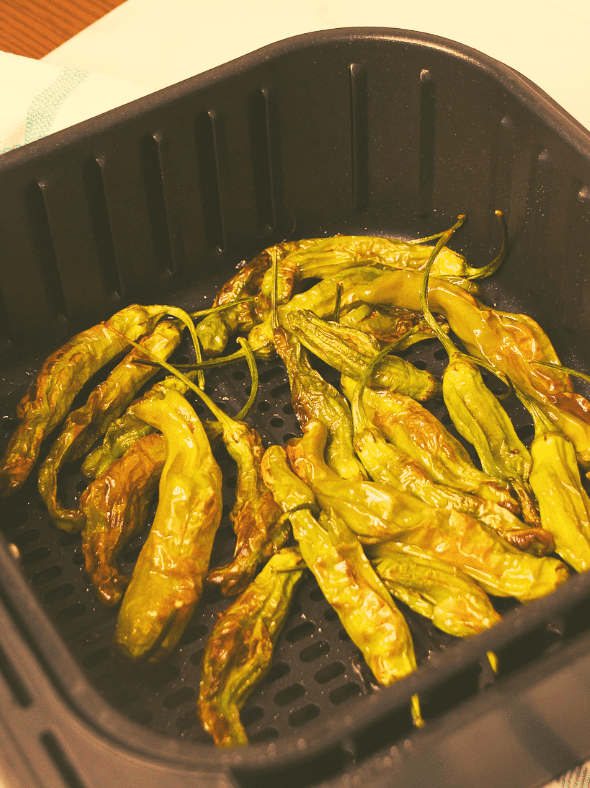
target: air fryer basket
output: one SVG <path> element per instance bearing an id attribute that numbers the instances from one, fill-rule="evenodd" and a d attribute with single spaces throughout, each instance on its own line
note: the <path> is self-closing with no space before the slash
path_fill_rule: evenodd
<path id="1" fill-rule="evenodd" d="M 452 242 L 475 266 L 490 260 L 500 243 L 494 209 L 504 210 L 510 230 L 511 250 L 500 272 L 484 285 L 488 301 L 506 310 L 527 312 L 547 330 L 564 364 L 588 370 L 587 335 L 590 322 L 586 261 L 590 243 L 590 136 L 547 97 L 511 69 L 463 46 L 436 37 L 394 30 L 350 28 L 292 38 L 0 157 L 0 340 L 2 351 L 2 445 L 14 427 L 14 409 L 44 357 L 70 336 L 134 301 L 203 308 L 241 260 L 280 240 L 349 233 L 417 236 L 443 230 L 462 212 L 469 220 Z M 252 745 L 239 751 L 217 752 L 198 722 L 195 706 L 202 649 L 218 612 L 228 601 L 208 590 L 174 655 L 156 670 L 125 672 L 110 647 L 117 613 L 98 604 L 84 572 L 80 539 L 52 526 L 31 477 L 20 494 L 1 504 L 0 583 L 0 724 L 14 784 L 69 788 L 217 786 L 417 786 L 537 786 L 590 755 L 590 656 L 590 577 L 576 576 L 555 593 L 526 607 L 496 599 L 503 623 L 467 643 L 445 635 L 406 609 L 420 662 L 417 673 L 387 690 L 379 688 L 311 576 L 304 582 L 279 643 L 270 674 L 247 702 L 242 716 Z M 282 363 L 260 365 L 260 388 L 251 420 L 267 445 L 298 433 Z M 233 414 L 245 402 L 250 381 L 245 363 L 207 374 L 208 392 Z M 224 466 L 224 515 L 212 557 L 217 564 L 231 554 L 232 465 Z M 408 353 L 411 361 L 440 373 L 443 363 L 436 343 L 423 343 Z M 523 439 L 531 439 L 530 417 L 513 401 L 509 411 Z M 427 726 L 413 729 L 409 699 L 418 691 Z M 74 497 L 81 488 L 81 474 L 72 466 L 64 480 L 64 494 Z M 130 571 L 145 535 L 126 547 L 122 565 Z M 501 659 L 498 677 L 489 667 L 488 650 Z M 440 402 L 430 406 L 444 419 Z M 328 381 L 337 374 L 322 366 Z"/>

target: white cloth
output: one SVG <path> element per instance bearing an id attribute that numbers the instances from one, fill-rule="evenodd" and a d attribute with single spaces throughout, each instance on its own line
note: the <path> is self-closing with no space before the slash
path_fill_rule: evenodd
<path id="1" fill-rule="evenodd" d="M 115 78 L 78 69 L 60 66 L 0 51 L 0 154 L 92 117 L 152 92 L 151 88 Z"/>

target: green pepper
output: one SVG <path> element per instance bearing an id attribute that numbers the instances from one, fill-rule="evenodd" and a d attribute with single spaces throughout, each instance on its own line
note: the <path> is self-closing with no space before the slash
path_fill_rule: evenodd
<path id="1" fill-rule="evenodd" d="M 549 557 L 536 557 L 512 547 L 486 531 L 479 522 L 462 512 L 428 506 L 413 495 L 378 483 L 344 481 L 331 472 L 323 460 L 323 448 L 326 438 L 326 428 L 318 420 L 306 424 L 303 439 L 290 439 L 286 448 L 292 469 L 311 488 L 321 508 L 332 507 L 366 546 L 390 540 L 418 547 L 461 568 L 481 585 L 487 592 L 501 596 L 513 596 L 524 602 L 544 595 L 563 583 L 568 577 L 567 567 L 561 562 Z M 371 548 L 370 558 L 376 557 Z"/>
<path id="2" fill-rule="evenodd" d="M 524 528 L 520 520 L 505 508 L 493 502 L 448 486 L 435 483 L 421 466 L 405 452 L 385 440 L 382 432 L 369 420 L 363 404 L 367 380 L 371 374 L 371 367 L 378 362 L 378 355 L 368 367 L 363 377 L 356 385 L 351 401 L 354 430 L 354 447 L 371 480 L 414 493 L 418 498 L 431 506 L 461 511 L 480 521 L 484 527 L 491 530 L 509 544 L 537 555 L 545 555 L 552 552 L 555 546 L 552 536 L 542 528 Z"/>
<path id="3" fill-rule="evenodd" d="M 45 361 L 36 379 L 18 405 L 17 412 L 20 423 L 12 436 L 0 466 L 0 493 L 5 497 L 20 489 L 38 458 L 42 440 L 58 426 L 67 415 L 75 397 L 90 378 L 125 349 L 127 345 L 126 338 L 137 339 L 153 330 L 156 323 L 165 313 L 165 307 L 133 305 L 117 313 L 107 321 L 99 324 L 75 336 Z"/>
<path id="4" fill-rule="evenodd" d="M 256 685 L 264 678 L 271 666 L 274 647 L 287 617 L 298 585 L 307 569 L 297 549 L 285 548 L 271 558 L 264 568 L 232 605 L 220 614 L 207 641 L 201 665 L 201 680 L 197 708 L 204 728 L 213 738 L 216 745 L 222 747 L 247 745 L 248 739 L 240 719 L 240 709 Z"/>
<path id="5" fill-rule="evenodd" d="M 403 546 L 387 542 L 387 555 L 373 560 L 373 566 L 389 592 L 416 612 L 432 620 L 436 627 L 456 637 L 470 637 L 486 630 L 501 620 L 483 589 L 463 571 L 415 547 L 411 555 L 405 552 Z"/>
<path id="6" fill-rule="evenodd" d="M 350 409 L 344 397 L 312 368 L 305 350 L 297 339 L 282 328 L 277 328 L 275 332 L 275 346 L 287 369 L 291 388 L 291 401 L 299 422 L 304 426 L 310 419 L 319 419 L 328 429 L 328 443 L 326 449 L 326 457 L 329 466 L 343 479 L 365 479 L 364 472 L 354 453 L 353 444 L 352 419 Z"/>
<path id="7" fill-rule="evenodd" d="M 370 361 L 378 354 L 380 347 L 376 339 L 358 329 L 335 322 L 321 319 L 310 310 L 289 311 L 284 323 L 286 328 L 293 333 L 306 348 L 325 362 L 344 374 L 357 380 L 362 376 Z M 389 388 L 421 401 L 428 400 L 439 395 L 441 390 L 440 381 L 433 375 L 414 366 L 398 356 L 387 356 L 375 367 L 371 377 L 372 386 L 379 388 Z"/>
<path id="8" fill-rule="evenodd" d="M 98 596 L 105 605 L 114 606 L 120 601 L 130 578 L 118 572 L 116 561 L 121 551 L 131 538 L 142 531 L 146 523 L 149 506 L 156 492 L 166 457 L 166 450 L 162 436 L 155 432 L 141 438 L 119 459 L 110 466 L 107 473 L 90 484 L 80 498 L 80 509 L 86 519 L 82 532 L 82 543 L 86 570 Z"/>
<path id="9" fill-rule="evenodd" d="M 141 387 L 158 372 L 157 367 L 139 363 L 143 357 L 140 351 L 132 350 L 112 372 L 107 379 L 92 391 L 85 405 L 70 413 L 60 434 L 53 444 L 39 471 L 39 491 L 55 524 L 67 532 L 77 532 L 84 526 L 84 517 L 80 509 L 66 509 L 57 498 L 57 476 L 64 463 L 78 459 L 83 456 L 94 443 L 125 410 Z M 149 349 L 157 358 L 167 358 L 181 342 L 182 330 L 177 322 L 165 321 L 157 326 L 152 334 L 142 340 L 141 347 Z"/>
<path id="10" fill-rule="evenodd" d="M 590 567 L 590 499 L 582 485 L 574 448 L 571 440 L 555 427 L 534 401 L 522 392 L 517 390 L 519 397 L 534 419 L 535 436 L 531 446 L 532 466 L 530 481 L 538 500 L 543 527 L 553 535 L 555 542 L 555 551 L 578 572 L 586 572 Z"/>
<path id="11" fill-rule="evenodd" d="M 525 315 L 514 315 L 487 307 L 462 289 L 443 280 L 431 278 L 428 289 L 428 300 L 432 311 L 442 314 L 448 321 L 451 328 L 471 355 L 487 362 L 540 404 L 544 412 L 574 443 L 578 460 L 585 469 L 590 468 L 590 402 L 575 392 L 568 374 L 558 369 L 535 364 L 540 361 L 559 364 L 559 360 L 547 336 L 535 321 Z M 395 271 L 386 274 L 365 286 L 357 286 L 356 293 L 359 299 L 367 303 L 400 307 L 413 310 L 420 308 L 420 290 L 423 278 L 421 274 L 411 271 Z"/>
<path id="12" fill-rule="evenodd" d="M 484 471 L 492 477 L 503 479 L 509 483 L 517 494 L 525 522 L 533 526 L 541 526 L 528 480 L 531 468 L 531 456 L 518 436 L 508 415 L 497 398 L 484 383 L 478 363 L 463 353 L 459 352 L 448 335 L 441 331 L 428 306 L 428 283 L 430 271 L 438 249 L 438 243 L 426 267 L 420 295 L 422 308 L 425 318 L 443 345 L 449 357 L 449 362 L 443 373 L 443 398 L 450 417 L 459 434 L 475 448 Z M 450 232 L 440 239 L 439 244 L 445 241 Z"/>
<path id="13" fill-rule="evenodd" d="M 357 306 L 360 300 L 355 293 L 356 288 L 367 284 L 384 274 L 383 268 L 375 266 L 362 266 L 348 271 L 344 271 L 338 276 L 321 281 L 309 289 L 292 297 L 288 303 L 278 306 L 277 313 L 279 323 L 283 325 L 287 314 L 291 311 L 305 309 L 310 309 L 320 317 L 332 317 L 338 299 L 343 309 Z M 274 331 L 272 307 L 269 303 L 268 309 L 262 321 L 252 329 L 248 335 L 248 342 L 253 351 L 258 358 L 269 359 L 274 355 L 273 332 Z"/>
<path id="14" fill-rule="evenodd" d="M 341 325 L 353 327 L 375 338 L 381 345 L 393 343 L 412 329 L 417 329 L 409 338 L 409 344 L 400 346 L 400 349 L 404 349 L 410 345 L 433 337 L 433 332 L 424 319 L 422 314 L 407 310 L 386 307 L 382 308 L 362 304 L 348 312 L 339 321 Z M 443 322 L 442 329 L 448 331 L 448 326 Z M 439 318 L 442 323 L 443 318 Z"/>
<path id="15" fill-rule="evenodd" d="M 290 518 L 295 538 L 307 565 L 313 572 L 325 597 L 335 610 L 351 639 L 359 648 L 379 683 L 387 686 L 417 669 L 411 636 L 405 620 L 367 559 L 357 537 L 331 508 L 322 512 L 317 521 L 312 512 L 315 507 L 313 492 L 298 479 L 290 468 L 284 451 L 276 449 L 265 463 L 265 477 L 277 502 Z"/>
<path id="16" fill-rule="evenodd" d="M 222 480 L 221 472 L 214 458 L 205 432 L 194 410 L 181 394 L 169 390 L 163 398 L 154 398 L 137 407 L 137 415 L 162 432 L 166 445 L 166 462 L 160 479 L 158 508 L 148 537 L 141 551 L 118 615 L 115 641 L 122 654 L 131 662 L 159 661 L 171 651 L 181 636 L 201 596 L 204 579 L 207 573 L 214 537 L 220 521 L 222 508 L 221 486 Z"/>
<path id="17" fill-rule="evenodd" d="M 388 390 L 375 390 L 366 388 L 363 395 L 363 405 L 371 422 L 382 431 L 388 441 L 418 463 L 434 482 L 472 494 L 496 503 L 513 512 L 518 511 L 518 503 L 511 496 L 509 485 L 501 480 L 497 480 L 475 467 L 463 445 L 449 433 L 438 419 L 419 403 L 410 398 Z M 342 388 L 349 400 L 354 398 L 355 381 L 342 377 Z"/>

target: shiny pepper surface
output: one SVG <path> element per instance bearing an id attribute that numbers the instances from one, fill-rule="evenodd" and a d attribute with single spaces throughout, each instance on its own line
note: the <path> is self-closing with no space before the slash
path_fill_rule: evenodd
<path id="1" fill-rule="evenodd" d="M 240 710 L 249 695 L 270 669 L 275 645 L 288 614 L 298 585 L 307 569 L 297 549 L 284 549 L 271 558 L 264 568 L 232 605 L 220 614 L 207 641 L 201 665 L 201 680 L 197 708 L 204 728 L 212 737 L 218 747 L 247 745 L 248 738 L 240 719 Z"/>
<path id="2" fill-rule="evenodd" d="M 486 630 L 502 619 L 494 609 L 487 595 L 477 583 L 462 571 L 430 554 L 414 549 L 411 555 L 403 551 L 403 547 L 393 542 L 383 544 L 382 556 L 373 562 L 376 571 L 390 593 L 418 613 L 432 620 L 439 629 L 457 637 L 470 637 Z"/>
<path id="3" fill-rule="evenodd" d="M 428 290 L 428 298 L 432 311 L 445 316 L 451 328 L 471 355 L 486 361 L 539 403 L 544 411 L 573 442 L 580 464 L 586 469 L 590 468 L 590 403 L 582 396 L 574 392 L 569 376 L 563 371 L 533 364 L 538 361 L 560 363 L 558 358 L 547 336 L 536 322 L 525 315 L 508 313 L 488 307 L 460 288 L 441 279 L 432 278 Z M 411 271 L 396 271 L 385 275 L 372 283 L 356 288 L 358 298 L 372 304 L 382 304 L 419 310 L 422 275 Z"/>
<path id="4" fill-rule="evenodd" d="M 152 331 L 165 308 L 160 306 L 142 306 L 134 305 L 122 310 L 109 319 L 75 336 L 45 361 L 36 379 L 18 405 L 17 413 L 20 423 L 10 441 L 3 459 L 0 464 L 0 494 L 5 497 L 19 489 L 26 479 L 37 459 L 43 439 L 57 427 L 67 415 L 75 397 L 91 377 L 124 350 L 127 345 L 125 337 L 134 341 Z"/>
<path id="5" fill-rule="evenodd" d="M 149 536 L 141 551 L 119 613 L 115 639 L 122 654 L 130 661 L 158 661 L 168 654 L 181 636 L 201 596 L 204 579 L 208 570 L 211 550 L 222 512 L 221 472 L 214 458 L 205 432 L 192 407 L 178 392 L 168 391 L 163 399 L 153 399 L 137 408 L 136 414 L 162 432 L 166 445 L 166 462 L 160 479 L 158 507 Z"/>
<path id="6" fill-rule="evenodd" d="M 85 524 L 82 530 L 82 546 L 85 559 L 85 567 L 98 596 L 105 605 L 112 606 L 118 604 L 130 579 L 118 571 L 116 563 L 120 552 L 133 536 L 141 532 L 146 524 L 150 504 L 158 488 L 159 481 L 166 457 L 166 449 L 162 436 L 156 432 L 139 439 L 121 458 L 114 462 L 105 474 L 90 484 L 80 498 L 80 509 L 85 517 Z"/>
<path id="7" fill-rule="evenodd" d="M 141 387 L 158 373 L 157 366 L 138 363 L 144 358 L 141 350 L 133 349 L 111 373 L 108 378 L 91 392 L 85 405 L 70 413 L 59 436 L 54 442 L 48 455 L 40 467 L 38 487 L 42 497 L 55 524 L 67 532 L 75 532 L 84 526 L 84 517 L 79 510 L 66 508 L 58 499 L 58 473 L 65 463 L 81 458 L 94 443 L 125 410 Z M 167 359 L 178 346 L 182 337 L 182 329 L 177 322 L 163 321 L 155 328 L 154 332 L 142 340 L 141 347 L 148 349 L 158 358 Z"/>

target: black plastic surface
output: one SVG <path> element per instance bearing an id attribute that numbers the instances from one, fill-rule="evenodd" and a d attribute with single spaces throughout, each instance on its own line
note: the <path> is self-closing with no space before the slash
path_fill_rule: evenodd
<path id="1" fill-rule="evenodd" d="M 500 241 L 493 210 L 502 208 L 509 224 L 512 249 L 500 273 L 484 285 L 489 301 L 507 310 L 527 312 L 546 328 L 564 363 L 588 370 L 587 336 L 590 320 L 586 270 L 590 238 L 590 136 L 531 84 L 503 65 L 453 42 L 403 31 L 357 29 L 311 34 L 286 41 L 0 157 L 0 333 L 3 352 L 2 447 L 15 422 L 9 417 L 43 358 L 63 340 L 132 301 L 173 303 L 194 309 L 205 307 L 236 264 L 277 240 L 350 232 L 415 236 L 443 230 L 462 212 L 469 220 L 452 244 L 476 266 L 491 259 Z M 227 603 L 210 593 L 199 608 L 176 654 L 155 673 L 125 674 L 109 648 L 116 615 L 96 602 L 83 571 L 79 539 L 52 527 L 31 479 L 17 497 L 2 505 L 0 528 L 21 554 L 17 562 L 2 544 L 0 674 L 5 724 L 23 763 L 47 786 L 101 788 L 119 786 L 270 786 L 343 785 L 537 786 L 590 754 L 585 649 L 589 617 L 590 577 L 576 577 L 552 596 L 524 608 L 497 600 L 504 622 L 468 644 L 454 641 L 417 616 L 409 615 L 421 669 L 387 691 L 378 688 L 312 580 L 306 581 L 279 644 L 272 673 L 246 704 L 243 717 L 253 744 L 241 752 L 219 753 L 207 742 L 195 715 L 200 653 L 217 611 Z M 281 363 L 261 365 L 261 387 L 251 420 L 267 443 L 298 432 Z M 214 398 L 234 413 L 244 402 L 249 382 L 245 364 L 208 375 Z M 415 348 L 409 358 L 435 371 L 443 368 L 435 343 Z M 412 728 L 409 702 L 419 691 L 428 725 L 419 732 Z M 226 512 L 213 557 L 220 562 L 233 548 Z M 523 437 L 530 436 L 530 418 L 512 401 L 509 409 Z M 125 552 L 122 563 L 130 568 L 143 538 L 138 536 Z M 66 483 L 68 496 L 76 496 L 81 478 L 73 467 Z M 490 649 L 500 656 L 501 674 L 495 678 L 485 656 Z M 224 488 L 226 510 L 231 506 L 231 465 Z"/>

